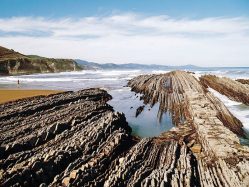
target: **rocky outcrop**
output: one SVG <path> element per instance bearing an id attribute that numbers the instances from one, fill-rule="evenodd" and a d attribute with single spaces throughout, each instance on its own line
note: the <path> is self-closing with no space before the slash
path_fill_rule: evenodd
<path id="1" fill-rule="evenodd" d="M 244 104 L 249 105 L 249 85 L 240 83 L 240 81 L 236 81 L 226 77 L 220 77 L 213 75 L 205 75 L 201 77 L 200 76 L 200 80 L 204 86 L 213 88 L 214 89 L 224 95 L 225 95 L 232 100 L 244 103 Z"/>
<path id="2" fill-rule="evenodd" d="M 41 96 L 11 102 L 0 105 L 0 186 L 103 186 L 107 187 L 126 186 L 227 186 L 249 186 L 249 148 L 240 144 L 238 136 L 244 136 L 242 125 L 227 109 L 220 100 L 216 98 L 190 74 L 180 71 L 176 71 L 165 74 L 157 75 L 143 75 L 132 79 L 129 83 L 133 90 L 143 94 L 144 102 L 152 105 L 159 101 L 159 115 L 166 111 L 171 112 L 175 127 L 157 137 L 139 139 L 131 136 L 131 130 L 126 121 L 124 115 L 113 111 L 112 107 L 105 103 L 112 97 L 107 92 L 99 89 L 91 89 L 74 92 L 68 92 L 52 95 L 47 97 Z"/>
<path id="3" fill-rule="evenodd" d="M 249 79 L 236 79 L 236 81 L 240 82 L 240 83 L 249 85 Z"/>
<path id="4" fill-rule="evenodd" d="M 55 72 L 72 71 L 77 71 L 83 69 L 83 67 L 80 67 L 74 60 L 68 59 L 59 59 L 47 58 L 31 55 L 33 56 L 27 56 L 19 53 L 12 50 L 7 49 L 0 46 L 0 75 L 15 75 L 22 74 L 43 73 L 51 73 Z"/>
<path id="5" fill-rule="evenodd" d="M 188 102 L 196 100 L 197 104 L 201 98 L 207 98 L 207 101 L 200 103 L 201 107 L 206 114 L 206 109 L 212 108 L 212 116 L 215 116 L 224 123 L 224 125 L 237 134 L 243 135 L 243 131 L 241 122 L 233 116 L 225 106 L 220 100 L 216 98 L 195 79 L 192 75 L 182 71 L 174 71 L 169 73 L 160 75 L 142 75 L 135 78 L 131 80 L 128 84 L 132 89 L 133 91 L 138 92 L 143 94 L 144 102 L 153 106 L 156 102 L 160 102 L 159 111 L 159 117 L 165 112 L 171 112 L 173 121 L 176 126 L 182 122 L 186 121 L 187 118 L 195 116 L 195 114 L 190 114 L 189 106 L 193 106 Z"/>
<path id="6" fill-rule="evenodd" d="M 129 148 L 133 141 L 130 135 L 131 130 L 126 121 L 124 115 L 113 111 L 112 107 L 105 103 L 112 97 L 105 92 L 98 89 L 90 89 L 76 92 L 69 92 L 53 95 L 47 97 L 41 96 L 35 97 L 31 99 L 24 99 L 0 105 L 0 158 L 0 186 L 58 186 L 62 185 L 66 186 L 70 184 L 80 186 L 94 186 L 103 184 L 107 170 L 115 158 Z"/>
<path id="7" fill-rule="evenodd" d="M 144 109 L 145 106 L 143 105 L 144 106 L 139 106 L 136 111 L 136 115 L 134 116 L 138 117 L 138 115 L 142 113 Z"/>
<path id="8" fill-rule="evenodd" d="M 158 102 L 160 103 L 159 114 L 167 111 L 171 113 L 173 121 L 176 125 L 175 129 L 161 135 L 153 140 L 158 144 L 158 139 L 171 144 L 175 141 L 177 141 L 174 148 L 178 150 L 177 154 L 173 152 L 169 155 L 165 159 L 169 165 L 165 164 L 158 165 L 161 170 L 156 170 L 155 175 L 150 174 L 151 178 L 145 178 L 142 184 L 150 185 L 155 184 L 177 186 L 245 186 L 249 185 L 249 148 L 240 144 L 238 136 L 244 136 L 241 122 L 232 115 L 220 100 L 216 98 L 191 75 L 185 72 L 179 71 L 176 71 L 165 74 L 157 75 L 142 75 L 129 81 L 128 85 L 132 87 L 132 90 L 143 94 L 144 102 L 152 105 Z M 169 162 L 171 159 L 176 161 Z M 170 170 L 171 165 L 174 169 Z"/>

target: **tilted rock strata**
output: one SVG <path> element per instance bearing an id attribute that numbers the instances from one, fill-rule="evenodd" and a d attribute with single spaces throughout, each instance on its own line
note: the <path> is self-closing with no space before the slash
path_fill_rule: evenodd
<path id="1" fill-rule="evenodd" d="M 153 106 L 156 102 L 160 102 L 159 111 L 159 117 L 165 112 L 171 112 L 174 124 L 177 125 L 183 122 L 188 118 L 192 118 L 194 114 L 190 114 L 189 106 L 191 106 L 188 101 L 192 101 L 187 97 L 195 97 L 191 100 L 195 100 L 200 106 L 200 108 L 203 108 L 204 114 L 206 109 L 211 108 L 213 113 L 209 114 L 221 120 L 224 125 L 237 134 L 243 136 L 244 133 L 241 122 L 236 118 L 234 117 L 220 100 L 212 96 L 199 82 L 191 75 L 185 72 L 179 71 L 174 71 L 166 74 L 156 75 L 142 75 L 135 78 L 131 80 L 128 84 L 132 89 L 133 91 L 138 92 L 143 94 L 143 98 L 145 103 Z M 197 101 L 203 97 L 207 97 L 207 101 L 202 103 Z"/>
<path id="2" fill-rule="evenodd" d="M 77 181 L 78 186 L 103 184 L 105 173 L 108 168 L 110 163 L 120 154 L 129 147 L 132 142 L 130 135 L 131 130 L 127 123 L 123 114 L 113 112 L 113 108 L 105 103 L 112 97 L 104 91 L 96 89 L 90 89 L 77 92 L 68 92 L 47 97 L 35 97 L 31 99 L 25 99 L 0 105 L 1 122 L 0 129 L 1 156 L 0 165 L 1 171 L 0 186 L 37 186 L 44 184 L 53 186 L 68 185 L 74 177 L 75 170 L 84 168 L 85 174 L 81 173 L 83 181 Z"/>
<path id="3" fill-rule="evenodd" d="M 232 100 L 244 103 L 244 104 L 249 105 L 249 85 L 240 83 L 239 81 L 236 81 L 226 77 L 218 77 L 214 75 L 205 75 L 201 77 L 200 78 L 200 82 L 201 80 L 202 84 L 208 87 L 210 87 L 224 95 L 225 95 Z"/>
<path id="4" fill-rule="evenodd" d="M 249 79 L 236 79 L 236 81 L 240 82 L 240 83 L 249 85 Z"/>
<path id="5" fill-rule="evenodd" d="M 113 186 L 182 186 L 192 186 L 194 183 L 196 186 L 200 185 L 200 179 L 198 175 L 198 168 L 195 156 L 194 156 L 186 145 L 180 145 L 175 141 L 170 141 L 154 142 L 157 138 L 145 138 L 133 147 L 125 156 L 120 158 L 116 167 L 111 170 L 110 174 L 104 185 L 106 187 Z"/>
<path id="6" fill-rule="evenodd" d="M 241 145 L 236 134 L 243 134 L 242 125 L 227 109 L 222 103 L 209 92 L 190 74 L 178 71 L 166 74 L 141 76 L 130 81 L 129 85 L 138 92 L 142 93 L 146 103 L 154 104 L 160 102 L 160 113 L 167 111 L 174 115 L 175 127 L 157 137 L 150 138 L 136 139 L 130 135 L 131 130 L 126 121 L 124 115 L 113 111 L 112 107 L 106 104 L 107 100 L 111 98 L 106 92 L 98 89 L 90 89 L 77 92 L 67 92 L 46 97 L 42 96 L 19 100 L 0 105 L 0 160 L 0 186 L 114 186 L 221 186 L 246 186 L 249 182 L 249 148 Z"/>
<path id="7" fill-rule="evenodd" d="M 162 134 L 168 140 L 169 138 L 178 139 L 178 141 L 183 147 L 186 143 L 192 152 L 188 153 L 195 155 L 197 159 L 198 171 L 198 182 L 194 185 L 209 186 L 246 186 L 249 182 L 249 148 L 240 144 L 237 134 L 243 136 L 242 123 L 231 114 L 220 100 L 216 98 L 191 75 L 185 72 L 177 71 L 165 74 L 157 75 L 143 75 L 131 80 L 128 84 L 135 91 L 144 94 L 145 102 L 152 105 L 159 101 L 160 105 L 160 113 L 167 111 L 171 112 L 177 128 L 174 133 L 177 138 L 174 137 L 170 131 Z M 183 132 L 194 132 L 194 136 L 190 138 L 186 138 Z M 189 181 L 182 186 L 189 186 Z M 179 182 L 174 186 L 180 186 Z M 175 185 L 171 183 L 172 187 Z"/>
<path id="8" fill-rule="evenodd" d="M 126 154 L 118 159 L 113 167 L 109 172 L 108 177 L 105 181 L 104 185 L 105 187 L 114 186 L 177 186 L 186 186 L 190 187 L 195 186 L 236 186 L 234 185 L 244 187 L 249 183 L 248 170 L 249 172 L 247 155 L 245 154 L 241 161 L 236 164 L 231 162 L 234 160 L 218 158 L 214 159 L 213 157 L 209 158 L 206 151 L 202 149 L 201 145 L 191 142 L 195 136 L 195 133 L 191 132 L 191 128 L 180 126 L 155 138 L 145 138 L 143 139 L 129 150 Z M 198 147 L 201 147 L 201 149 L 194 150 Z"/>

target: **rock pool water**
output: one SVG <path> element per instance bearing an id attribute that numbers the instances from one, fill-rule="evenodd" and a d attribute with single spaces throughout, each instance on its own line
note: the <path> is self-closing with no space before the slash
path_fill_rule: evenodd
<path id="1" fill-rule="evenodd" d="M 127 121 L 132 128 L 133 130 L 133 134 L 142 137 L 150 137 L 157 136 L 161 133 L 170 129 L 174 126 L 172 123 L 172 119 L 169 113 L 164 113 L 161 119 L 162 120 L 159 120 L 158 115 L 159 103 L 155 104 L 152 108 L 150 105 L 145 105 L 144 109 L 136 118 L 136 111 L 139 106 L 143 106 L 143 101 L 140 100 L 140 94 L 134 94 L 136 93 L 130 91 L 130 88 L 127 87 L 119 90 L 114 90 L 110 91 L 110 93 L 113 97 L 113 99 L 108 102 L 109 104 L 113 106 L 116 111 L 122 112 L 125 114 Z"/>

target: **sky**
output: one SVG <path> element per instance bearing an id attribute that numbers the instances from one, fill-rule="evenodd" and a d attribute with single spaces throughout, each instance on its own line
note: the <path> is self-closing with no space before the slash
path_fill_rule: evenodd
<path id="1" fill-rule="evenodd" d="M 0 45 L 27 54 L 34 54 L 47 57 L 81 59 L 101 63 L 138 63 L 149 64 L 182 65 L 191 64 L 201 66 L 249 66 L 249 0 L 243 0 L 155 0 L 88 0 L 0 0 Z"/>

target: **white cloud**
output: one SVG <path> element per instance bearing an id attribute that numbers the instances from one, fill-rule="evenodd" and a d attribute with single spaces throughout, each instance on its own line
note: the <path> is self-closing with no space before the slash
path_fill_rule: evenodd
<path id="1" fill-rule="evenodd" d="M 103 17 L 88 17 L 77 19 L 68 18 L 56 19 L 25 17 L 17 17 L 0 19 L 0 45 L 8 47 L 27 54 L 36 54 L 50 57 L 73 58 L 79 58 L 99 62 L 130 63 L 140 63 L 173 65 L 192 64 L 203 66 L 249 66 L 249 18 L 223 18 L 187 19 L 175 19 L 165 16 L 152 16 L 148 17 L 134 14 L 121 14 Z"/>

